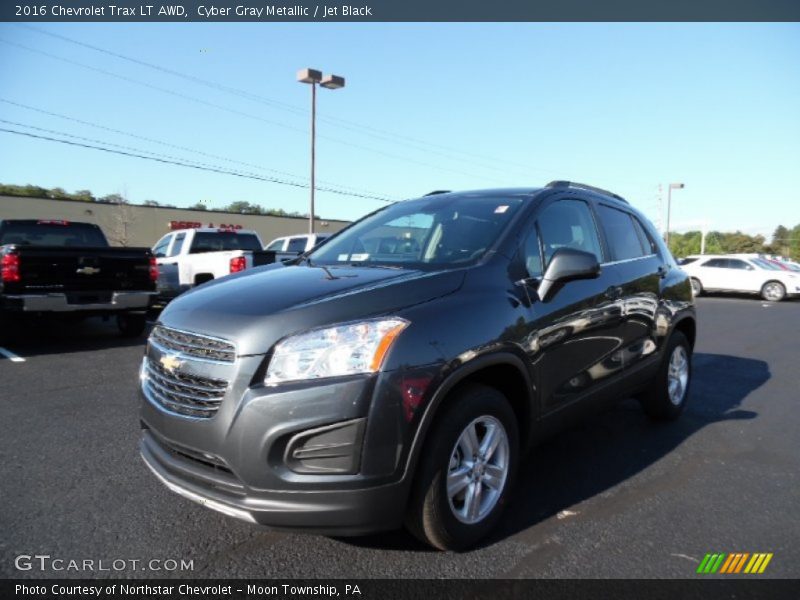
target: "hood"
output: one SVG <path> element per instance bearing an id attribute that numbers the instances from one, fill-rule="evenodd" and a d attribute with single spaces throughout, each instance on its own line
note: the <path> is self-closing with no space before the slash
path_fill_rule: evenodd
<path id="1" fill-rule="evenodd" d="M 271 265 L 247 271 L 205 284 L 173 300 L 162 313 L 159 322 L 166 326 L 227 339 L 236 344 L 239 356 L 266 353 L 274 343 L 287 335 L 321 326 L 387 314 L 455 292 L 463 282 L 465 270 L 431 272 L 368 267 L 331 267 L 326 269 L 304 265 L 291 266 Z"/>

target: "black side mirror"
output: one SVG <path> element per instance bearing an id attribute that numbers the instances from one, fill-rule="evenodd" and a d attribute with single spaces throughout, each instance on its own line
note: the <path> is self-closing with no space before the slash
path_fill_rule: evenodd
<path id="1" fill-rule="evenodd" d="M 553 255 L 538 287 L 537 292 L 540 299 L 544 302 L 556 284 L 579 279 L 589 279 L 597 277 L 600 272 L 600 264 L 594 254 L 571 248 L 559 248 Z"/>

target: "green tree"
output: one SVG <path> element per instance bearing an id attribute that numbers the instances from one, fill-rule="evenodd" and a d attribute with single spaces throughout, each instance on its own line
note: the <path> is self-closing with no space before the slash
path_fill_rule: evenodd
<path id="1" fill-rule="evenodd" d="M 780 224 L 773 233 L 771 243 L 774 253 L 781 255 L 788 255 L 791 245 L 791 232 L 787 228 Z"/>
<path id="2" fill-rule="evenodd" d="M 793 261 L 800 262 L 800 223 L 799 225 L 794 226 L 790 233 L 790 237 L 789 250 L 788 254 Z"/>
<path id="3" fill-rule="evenodd" d="M 236 201 L 225 207 L 222 210 L 229 212 L 241 214 L 257 214 L 255 215 L 265 214 L 264 209 L 258 205 L 252 204 L 246 201 Z"/>
<path id="4" fill-rule="evenodd" d="M 40 186 L 26 185 L 21 189 L 22 193 L 21 195 L 33 197 L 47 198 L 49 190 Z"/>
<path id="5" fill-rule="evenodd" d="M 48 193 L 48 197 L 55 199 L 70 199 L 71 195 L 62 188 L 57 187 L 51 189 Z"/>
<path id="6" fill-rule="evenodd" d="M 187 208 L 194 210 L 203 210 L 203 211 L 207 210 L 207 207 L 205 203 L 201 201 L 200 201 L 192 205 Z"/>
<path id="7" fill-rule="evenodd" d="M 143 202 L 144 207 L 145 206 L 157 207 L 161 205 L 156 201 L 151 199 L 148 199 Z"/>
<path id="8" fill-rule="evenodd" d="M 114 204 L 123 204 L 128 202 L 126 200 L 121 194 L 115 193 L 113 194 L 109 194 L 98 199 L 98 202 Z"/>

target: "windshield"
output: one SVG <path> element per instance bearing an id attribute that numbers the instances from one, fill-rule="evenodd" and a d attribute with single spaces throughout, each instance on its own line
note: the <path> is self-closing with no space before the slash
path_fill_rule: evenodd
<path id="1" fill-rule="evenodd" d="M 84 223 L 71 223 L 64 221 L 43 221 L 37 222 L 15 221 L 8 221 L 3 224 L 0 244 L 12 244 L 36 246 L 91 247 L 107 247 L 108 243 L 100 229 L 95 225 Z"/>
<path id="2" fill-rule="evenodd" d="M 495 242 L 521 205 L 522 199 L 517 196 L 480 196 L 447 194 L 400 202 L 365 218 L 310 254 L 309 259 L 313 264 L 334 265 L 375 265 L 405 268 L 423 268 L 434 269 L 465 265 L 477 261 Z"/>

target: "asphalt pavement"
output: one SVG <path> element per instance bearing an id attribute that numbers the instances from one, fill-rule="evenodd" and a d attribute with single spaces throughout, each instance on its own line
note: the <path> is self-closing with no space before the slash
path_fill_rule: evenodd
<path id="1" fill-rule="evenodd" d="M 650 423 L 633 399 L 577 425 L 537 448 L 522 465 L 518 484 L 499 528 L 482 548 L 461 554 L 434 552 L 402 532 L 350 539 L 268 531 L 212 512 L 168 491 L 149 472 L 137 454 L 139 436 L 137 382 L 144 340 L 121 340 L 112 324 L 95 319 L 82 324 L 29 326 L 24 338 L 0 350 L 0 577 L 78 577 L 441 578 L 552 577 L 589 578 L 693 577 L 700 560 L 709 552 L 769 552 L 775 555 L 762 577 L 799 577 L 800 567 L 800 300 L 769 304 L 756 299 L 712 297 L 698 300 L 699 327 L 691 394 L 686 412 L 678 423 Z M 14 564 L 18 556 L 48 555 L 49 568 L 19 571 Z M 52 570 L 52 559 L 66 569 L 71 561 L 94 561 L 94 571 Z M 192 569 L 163 571 L 174 563 L 153 561 L 192 561 Z"/>

